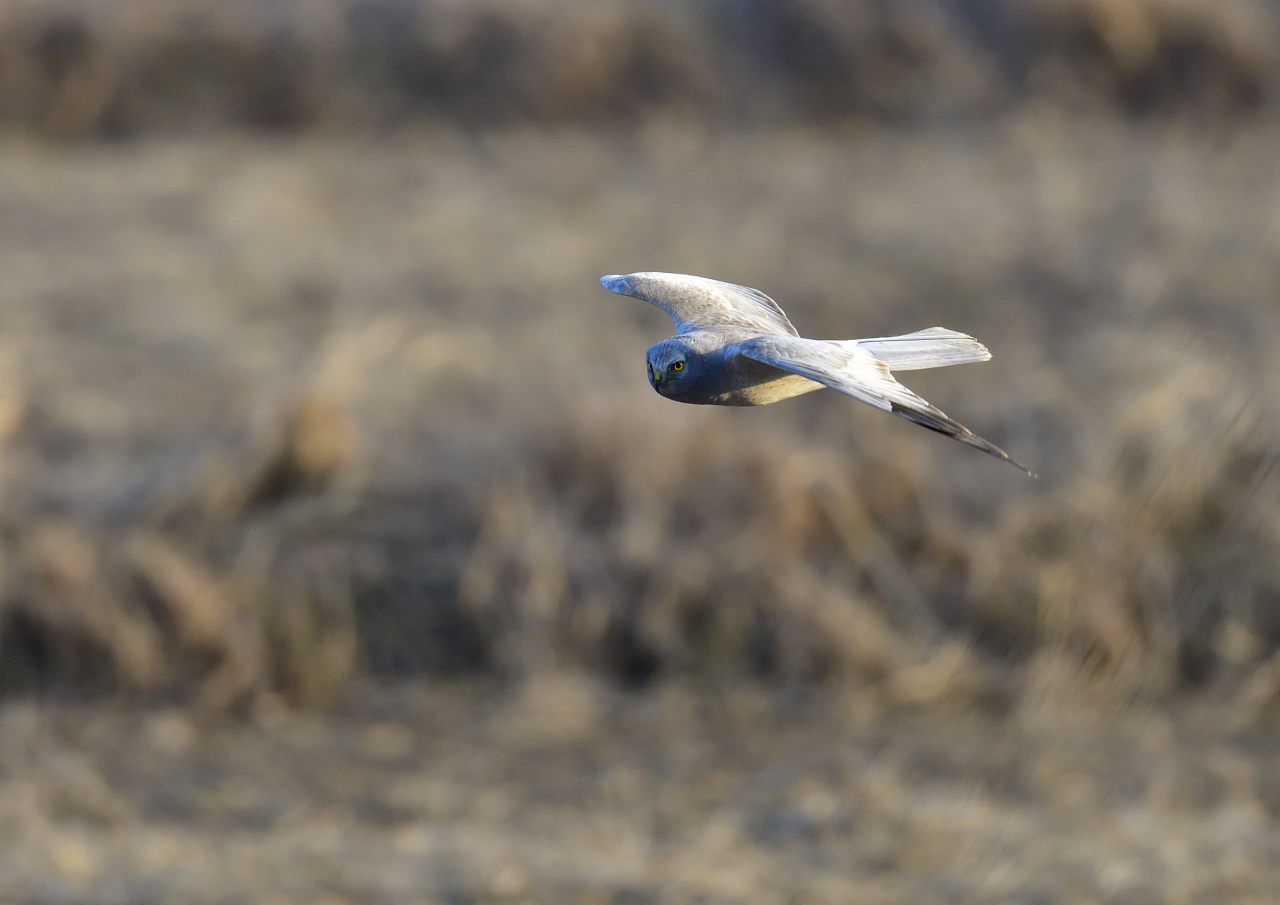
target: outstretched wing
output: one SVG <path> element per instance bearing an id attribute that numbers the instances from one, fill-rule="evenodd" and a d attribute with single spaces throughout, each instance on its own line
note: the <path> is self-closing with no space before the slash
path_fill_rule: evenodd
<path id="1" fill-rule="evenodd" d="M 766 295 L 752 288 L 691 275 L 650 272 L 639 272 L 626 275 L 609 275 L 601 278 L 601 283 L 613 292 L 645 300 L 664 310 L 673 320 L 679 333 L 724 326 L 748 327 L 765 333 L 795 336 L 799 335 L 779 305 Z"/>
<path id="2" fill-rule="evenodd" d="M 894 379 L 887 364 L 853 345 L 829 341 L 770 335 L 751 338 L 732 348 L 735 353 L 818 382 L 883 410 L 903 417 L 931 430 L 944 434 L 1010 463 L 1033 476 L 1032 472 L 995 445 L 976 435 Z"/>

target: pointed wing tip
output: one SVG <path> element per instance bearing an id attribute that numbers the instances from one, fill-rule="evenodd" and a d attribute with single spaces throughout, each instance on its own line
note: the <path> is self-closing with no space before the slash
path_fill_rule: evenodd
<path id="1" fill-rule="evenodd" d="M 967 434 L 954 437 L 965 443 L 1006 462 L 1022 471 L 1029 477 L 1033 479 L 1038 479 L 1039 475 L 1019 461 L 1010 456 L 1001 448 L 968 431 Z"/>
<path id="2" fill-rule="evenodd" d="M 996 451 L 997 456 L 1017 468 L 1021 470 L 1029 477 L 1033 479 L 1038 479 L 1039 475 L 1022 463 L 1010 456 L 1001 449 L 992 445 L 992 449 Z M 983 447 L 978 447 L 984 451 L 991 452 L 993 451 Z"/>

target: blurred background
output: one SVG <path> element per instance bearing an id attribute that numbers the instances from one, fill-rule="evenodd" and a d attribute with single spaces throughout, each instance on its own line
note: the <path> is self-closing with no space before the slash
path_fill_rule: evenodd
<path id="1" fill-rule="evenodd" d="M 0 2 L 0 901 L 31 903 L 1123 903 L 1280 901 L 1280 225 L 1280 3 L 1255 0 L 7 0 Z M 636 269 L 695 273 L 754 286 L 778 299 L 804 336 L 849 339 L 946 325 L 984 340 L 992 363 L 904 376 L 916 391 L 1039 472 L 1039 479 L 831 392 L 746 411 L 674 405 L 646 386 L 644 349 L 672 329 L 661 311 L 603 291 L 597 277 Z"/>

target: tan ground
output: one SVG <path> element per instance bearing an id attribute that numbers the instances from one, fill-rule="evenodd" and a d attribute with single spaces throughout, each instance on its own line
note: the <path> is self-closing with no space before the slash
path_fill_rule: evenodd
<path id="1" fill-rule="evenodd" d="M 1271 125 L 1219 132 L 1074 119 L 1032 110 L 981 129 L 712 130 L 662 118 L 638 128 L 407 133 L 387 140 L 226 138 L 55 148 L 11 138 L 0 146 L 0 335 L 4 590 L 0 639 L 0 900 L 19 902 L 1271 902 L 1280 899 L 1280 771 L 1276 733 L 1280 494 L 1273 471 L 1280 323 L 1280 165 Z M 643 349 L 669 328 L 661 314 L 598 288 L 599 274 L 645 268 L 694 271 L 750 283 L 776 296 L 805 334 L 849 337 L 943 325 L 976 333 L 996 354 L 991 364 L 911 377 L 912 387 L 1039 470 L 1040 480 L 831 393 L 746 412 L 673 406 L 644 385 Z"/>
<path id="2" fill-rule="evenodd" d="M 1272 902 L 1280 895 L 1280 784 L 1274 768 L 1274 737 L 1250 733 L 1227 738 L 1187 714 L 1082 711 L 1045 701 L 1006 713 L 885 711 L 874 694 L 738 691 L 707 697 L 672 687 L 626 695 L 572 675 L 554 674 L 512 696 L 484 686 L 405 687 L 363 695 L 334 715 L 293 715 L 264 703 L 254 724 L 200 728 L 183 710 L 6 704 L 1 715 L 0 894 L 21 902 L 440 902 L 905 903 Z"/>

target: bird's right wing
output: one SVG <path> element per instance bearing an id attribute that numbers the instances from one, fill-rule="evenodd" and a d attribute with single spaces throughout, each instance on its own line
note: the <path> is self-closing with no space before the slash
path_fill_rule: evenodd
<path id="1" fill-rule="evenodd" d="M 798 335 L 779 305 L 765 294 L 748 287 L 690 275 L 653 272 L 639 272 L 626 275 L 609 275 L 601 278 L 601 283 L 612 292 L 645 300 L 664 310 L 674 321 L 678 333 L 725 326 L 745 327 L 769 334 Z"/>
<path id="2" fill-rule="evenodd" d="M 887 364 L 854 344 L 786 336 L 770 335 L 748 339 L 731 348 L 732 352 L 817 382 L 934 431 L 944 434 L 1010 463 L 1032 475 L 1031 471 L 992 443 L 976 435 L 894 379 Z"/>

